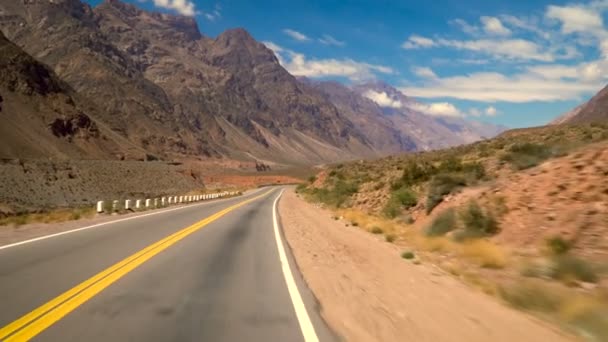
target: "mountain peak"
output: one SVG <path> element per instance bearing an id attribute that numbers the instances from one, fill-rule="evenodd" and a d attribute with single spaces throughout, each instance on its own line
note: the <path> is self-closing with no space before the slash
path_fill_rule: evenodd
<path id="1" fill-rule="evenodd" d="M 202 37 L 196 21 L 193 17 L 156 12 L 151 12 L 140 9 L 134 5 L 126 3 L 120 0 L 103 0 L 105 1 L 96 8 L 96 12 L 106 13 L 110 12 L 117 16 L 122 20 L 128 21 L 140 18 L 148 17 L 148 21 L 152 19 L 165 25 L 174 30 L 185 34 L 186 38 L 190 40 L 196 40 Z M 139 20 L 140 23 L 147 22 Z"/>
<path id="2" fill-rule="evenodd" d="M 227 46 L 236 44 L 251 43 L 256 43 L 255 39 L 251 36 L 249 32 L 243 28 L 235 28 L 233 29 L 229 29 L 222 33 L 217 37 L 216 41 L 225 43 L 223 45 Z"/>

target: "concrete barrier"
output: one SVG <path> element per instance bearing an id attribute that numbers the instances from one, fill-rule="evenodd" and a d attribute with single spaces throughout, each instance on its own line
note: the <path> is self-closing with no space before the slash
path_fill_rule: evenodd
<path id="1" fill-rule="evenodd" d="M 133 208 L 137 209 L 148 208 L 146 209 L 165 207 L 174 204 L 191 203 L 196 202 L 221 198 L 229 196 L 233 196 L 240 195 L 240 193 L 236 191 L 225 191 L 221 192 L 195 195 L 168 196 L 150 199 L 124 199 L 124 206 L 121 206 L 123 200 L 115 200 L 111 201 L 111 213 L 117 212 L 121 209 L 132 210 Z M 97 201 L 95 207 L 96 212 L 101 214 L 107 211 L 106 202 L 102 201 Z"/>

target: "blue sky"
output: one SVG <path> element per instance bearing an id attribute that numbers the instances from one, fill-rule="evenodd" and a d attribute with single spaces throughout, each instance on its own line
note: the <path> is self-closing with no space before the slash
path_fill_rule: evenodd
<path id="1" fill-rule="evenodd" d="M 356 83 L 374 79 L 383 80 L 420 101 L 419 108 L 433 115 L 461 116 L 516 127 L 540 125 L 586 100 L 608 83 L 608 11 L 608 0 L 597 0 L 577 2 L 551 1 L 449 1 L 445 0 L 413 1 L 362 0 L 356 1 L 253 1 L 235 0 L 202 1 L 198 0 L 126 0 L 144 8 L 195 16 L 203 34 L 214 37 L 229 28 L 244 27 L 256 38 L 274 50 L 284 67 L 294 74 L 321 79 L 335 79 L 348 83 Z M 374 93 L 368 95 L 382 106 L 398 106 L 383 94 Z M 89 0 L 94 5 L 100 0 Z"/>

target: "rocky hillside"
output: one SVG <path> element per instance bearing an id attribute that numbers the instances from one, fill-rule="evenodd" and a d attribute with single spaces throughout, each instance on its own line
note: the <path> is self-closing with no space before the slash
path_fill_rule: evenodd
<path id="1" fill-rule="evenodd" d="M 144 11 L 118 0 L 106 0 L 94 8 L 78 0 L 55 0 L 51 1 L 0 1 L 0 29 L 9 39 L 34 58 L 45 65 L 72 91 L 74 99 L 93 122 L 112 133 L 112 140 L 120 140 L 119 148 L 110 153 L 128 159 L 138 159 L 147 154 L 168 158 L 194 158 L 223 157 L 232 159 L 270 161 L 288 164 L 311 164 L 384 155 L 392 153 L 456 145 L 487 137 L 469 123 L 430 117 L 421 113 L 401 111 L 392 115 L 358 93 L 340 85 L 308 83 L 297 80 L 282 67 L 273 53 L 242 29 L 229 30 L 213 39 L 202 34 L 193 18 Z M 19 155 L 30 147 L 22 146 L 6 157 Z M 41 155 L 56 156 L 64 152 L 47 151 Z"/>
<path id="2" fill-rule="evenodd" d="M 603 123 L 608 122 L 608 86 L 607 86 L 596 94 L 593 98 L 570 111 L 560 116 L 551 122 L 551 124 L 572 124 L 595 123 Z"/>
<path id="3" fill-rule="evenodd" d="M 334 219 L 382 236 L 385 241 L 395 243 L 408 253 L 404 258 L 413 258 L 432 263 L 473 286 L 517 308 L 538 313 L 592 340 L 602 341 L 608 339 L 608 296 L 608 206 L 608 124 L 593 123 L 586 125 L 561 125 L 509 131 L 493 139 L 448 149 L 330 166 L 297 189 L 302 196 L 335 210 Z"/>
<path id="4" fill-rule="evenodd" d="M 95 111 L 90 112 L 84 107 L 80 106 L 70 87 L 58 79 L 55 74 L 44 65 L 38 62 L 0 34 L 0 158 L 40 158 L 51 156 L 66 158 L 115 158 L 117 152 L 130 151 L 143 157 L 144 153 L 100 124 L 91 116 Z"/>

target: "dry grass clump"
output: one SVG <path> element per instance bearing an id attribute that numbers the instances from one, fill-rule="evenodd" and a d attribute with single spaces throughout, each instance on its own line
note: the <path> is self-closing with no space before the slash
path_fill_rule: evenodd
<path id="1" fill-rule="evenodd" d="M 14 226 L 18 227 L 26 224 L 37 223 L 56 223 L 68 221 L 77 220 L 84 218 L 92 218 L 95 214 L 95 208 L 79 208 L 77 209 L 61 209 L 38 213 L 26 213 L 5 217 L 0 219 L 0 226 Z"/>
<path id="2" fill-rule="evenodd" d="M 462 244 L 461 253 L 462 256 L 471 260 L 480 266 L 484 268 L 501 269 L 507 266 L 508 262 L 508 254 L 505 249 L 498 245 L 487 240 L 475 240 Z"/>

